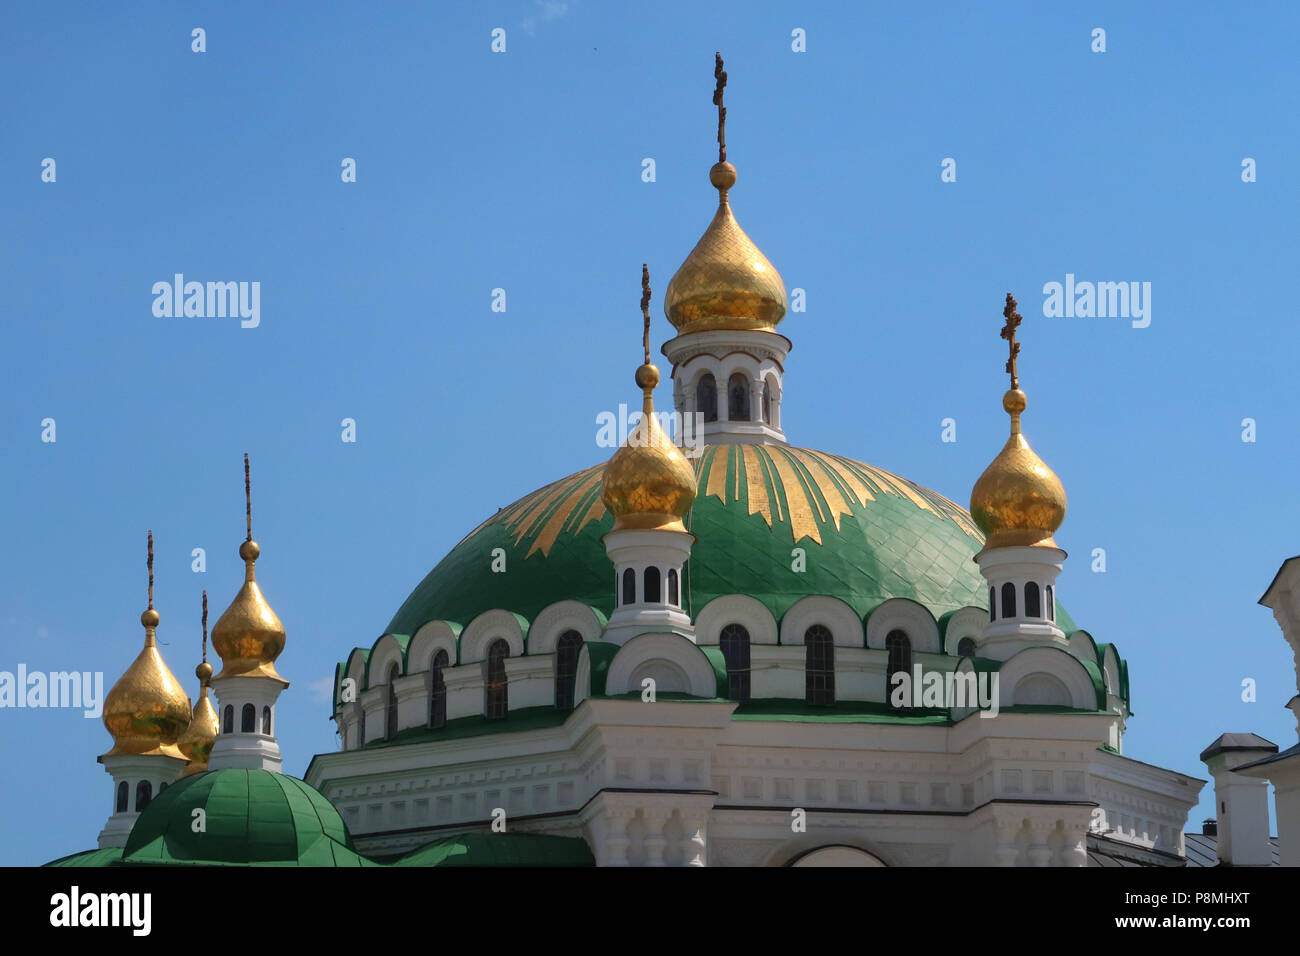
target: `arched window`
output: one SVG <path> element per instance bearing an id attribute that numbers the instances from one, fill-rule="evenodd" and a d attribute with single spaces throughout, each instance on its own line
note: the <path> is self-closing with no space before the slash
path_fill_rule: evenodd
<path id="1" fill-rule="evenodd" d="M 750 405 L 750 385 L 746 377 L 740 372 L 732 374 L 728 382 L 728 410 L 729 420 L 735 422 L 747 422 L 751 420 Z"/>
<path id="2" fill-rule="evenodd" d="M 744 701 L 750 699 L 750 636 L 746 628 L 738 624 L 728 624 L 721 631 L 719 643 L 726 664 L 730 699 Z"/>
<path id="3" fill-rule="evenodd" d="M 146 809 L 152 797 L 152 786 L 150 782 L 146 780 L 142 780 L 137 784 L 136 793 L 135 811 L 140 812 Z"/>
<path id="4" fill-rule="evenodd" d="M 974 638 L 970 637 L 964 637 L 958 642 L 957 651 L 959 657 L 975 657 L 976 644 Z"/>
<path id="5" fill-rule="evenodd" d="M 644 600 L 649 603 L 660 603 L 662 599 L 661 594 L 661 578 L 659 569 L 654 566 L 645 568 L 644 577 Z"/>
<path id="6" fill-rule="evenodd" d="M 270 736 L 272 732 L 271 723 L 271 710 L 269 706 L 264 705 L 262 713 L 262 733 L 266 735 Z"/>
<path id="7" fill-rule="evenodd" d="M 241 733 L 252 733 L 256 731 L 256 709 L 252 703 L 247 703 L 243 705 L 241 713 Z"/>
<path id="8" fill-rule="evenodd" d="M 762 421 L 767 424 L 771 424 L 771 389 L 768 381 L 764 380 L 762 395 Z"/>
<path id="9" fill-rule="evenodd" d="M 223 708 L 223 718 L 222 733 L 233 733 L 234 723 L 234 712 L 233 705 L 227 705 Z"/>
<path id="10" fill-rule="evenodd" d="M 1039 585 L 1035 582 L 1028 582 L 1025 587 L 1025 616 L 1032 618 L 1042 618 Z"/>
<path id="11" fill-rule="evenodd" d="M 159 788 L 159 792 L 160 796 L 168 787 L 168 782 L 162 782 Z"/>
<path id="12" fill-rule="evenodd" d="M 993 621 L 997 619 L 996 606 L 996 589 L 990 586 L 989 593 L 989 609 L 990 621 Z"/>
<path id="13" fill-rule="evenodd" d="M 834 645 L 831 632 L 823 625 L 814 625 L 806 631 L 805 638 L 806 655 L 805 666 L 805 686 L 806 702 L 813 705 L 826 706 L 834 705 L 835 699 Z"/>
<path id="14" fill-rule="evenodd" d="M 718 418 L 717 386 L 713 374 L 705 373 L 699 380 L 697 384 L 696 403 L 697 412 L 702 413 L 704 422 L 716 422 Z"/>
<path id="15" fill-rule="evenodd" d="M 678 573 L 676 569 L 669 569 L 667 580 L 668 602 L 671 606 L 680 607 L 680 599 Z"/>
<path id="16" fill-rule="evenodd" d="M 900 672 L 908 674 L 910 681 L 912 677 L 911 645 L 908 637 L 902 630 L 893 630 L 888 633 L 885 640 L 885 648 L 887 652 L 886 683 L 886 699 L 893 708 L 892 695 L 896 685 L 893 681 L 894 675 Z M 912 685 L 911 690 L 911 702 L 914 706 L 919 698 L 921 687 Z"/>
<path id="17" fill-rule="evenodd" d="M 557 643 L 555 667 L 556 673 L 556 706 L 559 711 L 571 711 L 574 705 L 578 660 L 583 644 L 583 639 L 577 631 L 569 630 L 562 634 Z"/>
<path id="18" fill-rule="evenodd" d="M 1001 593 L 1002 603 L 1002 616 L 1004 619 L 1009 618 L 1013 618 L 1017 616 L 1016 607 L 1016 593 L 1014 585 L 1009 582 L 1003 585 Z"/>
<path id="19" fill-rule="evenodd" d="M 125 781 L 120 781 L 117 787 L 116 794 L 115 813 L 122 813 L 128 811 L 129 789 L 129 784 Z"/>
<path id="20" fill-rule="evenodd" d="M 1054 593 L 1053 586 L 1049 584 L 1045 586 L 1045 602 L 1049 621 L 1055 621 L 1054 604 Z"/>
<path id="21" fill-rule="evenodd" d="M 446 699 L 447 693 L 443 670 L 449 664 L 449 656 L 446 650 L 438 650 L 433 656 L 430 668 L 431 674 L 430 727 L 439 728 L 444 726 L 446 722 Z"/>
<path id="22" fill-rule="evenodd" d="M 635 573 L 632 568 L 628 568 L 623 572 L 622 591 L 622 604 L 627 605 L 636 603 L 635 589 L 636 585 L 635 577 Z"/>
<path id="23" fill-rule="evenodd" d="M 499 638 L 492 642 L 488 649 L 485 682 L 485 714 L 490 719 L 498 719 L 506 717 L 508 712 L 508 687 L 505 662 L 509 654 L 509 645 L 505 639 Z"/>
<path id="24" fill-rule="evenodd" d="M 389 669 L 387 677 L 387 692 L 385 730 L 386 737 L 391 738 L 398 732 L 398 702 L 395 684 L 399 671 L 398 665 L 394 663 Z"/>

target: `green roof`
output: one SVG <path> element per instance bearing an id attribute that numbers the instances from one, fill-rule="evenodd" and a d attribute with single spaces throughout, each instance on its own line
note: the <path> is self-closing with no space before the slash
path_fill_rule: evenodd
<path id="1" fill-rule="evenodd" d="M 475 832 L 462 834 L 438 840 L 410 853 L 391 864 L 398 867 L 425 866 L 489 866 L 524 867 L 528 866 L 587 867 L 595 866 L 595 860 L 585 841 L 579 838 L 532 834 Z"/>
<path id="2" fill-rule="evenodd" d="M 796 602 L 809 594 L 841 597 L 863 618 L 883 600 L 900 597 L 918 601 L 937 618 L 964 606 L 987 607 L 987 586 L 973 560 L 984 540 L 967 511 L 938 493 L 872 466 L 823 452 L 773 445 L 717 445 L 707 447 L 696 463 L 699 493 L 686 524 L 698 536 L 684 574 L 684 607 L 693 615 L 719 595 L 748 594 L 765 604 L 777 620 Z M 614 591 L 611 566 L 600 538 L 612 528 L 612 519 L 600 502 L 602 463 L 546 486 L 497 512 L 474 530 L 428 573 L 388 624 L 384 632 L 410 636 L 429 620 L 469 621 L 487 609 L 504 608 L 530 620 L 553 602 L 570 598 L 610 615 Z M 492 552 L 499 547 L 505 553 L 508 573 L 493 573 Z M 792 571 L 793 547 L 805 549 L 805 570 Z M 1057 621 L 1068 633 L 1075 625 L 1058 605 Z"/>
<path id="3" fill-rule="evenodd" d="M 375 865 L 353 852 L 351 839 L 340 815 L 324 796 L 298 778 L 262 770 L 223 769 L 187 777 L 164 789 L 138 818 L 122 852 L 123 863 L 150 864 L 344 866 Z"/>
<path id="4" fill-rule="evenodd" d="M 109 847 L 75 853 L 49 862 L 43 865 L 49 867 L 104 867 L 112 865 L 121 861 L 122 851 L 121 847 Z"/>

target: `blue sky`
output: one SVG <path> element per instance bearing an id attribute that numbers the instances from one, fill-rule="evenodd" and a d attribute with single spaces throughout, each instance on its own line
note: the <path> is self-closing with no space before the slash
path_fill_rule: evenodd
<path id="1" fill-rule="evenodd" d="M 732 198 L 739 221 L 808 305 L 781 326 L 791 340 L 782 421 L 793 443 L 866 460 L 967 503 L 971 486 L 1005 439 L 1002 295 L 1021 300 L 1026 434 L 1065 483 L 1071 510 L 1057 539 L 1070 553 L 1058 594 L 1077 622 L 1130 660 L 1134 711 L 1126 753 L 1205 778 L 1196 754 L 1221 732 L 1249 730 L 1292 745 L 1293 659 L 1268 611 L 1255 604 L 1283 559 L 1300 551 L 1294 380 L 1297 233 L 1294 4 L 1049 4 L 518 3 L 179 4 L 28 4 L 0 13 L 0 234 L 8 362 L 0 383 L 7 544 L 0 559 L 0 670 L 102 670 L 110 686 L 140 648 L 145 529 L 155 530 L 161 649 L 192 694 L 201 587 L 209 590 L 214 620 L 240 587 L 241 452 L 252 454 L 259 581 L 289 631 L 278 732 L 290 774 L 335 745 L 325 682 L 350 647 L 372 642 L 420 578 L 481 518 L 542 484 L 601 460 L 594 416 L 635 398 L 640 263 L 651 266 L 655 347 L 669 336 L 661 291 L 713 215 L 712 51 L 726 56 L 729 156 L 740 172 Z M 109 746 L 102 724 L 72 711 L 0 711 L 0 768 L 24 785 L 0 788 L 0 864 L 33 863 L 91 846 L 111 807 L 111 783 L 94 758 Z M 260 281 L 262 322 L 153 316 L 151 285 L 180 271 L 192 279 Z M 1042 286 L 1070 273 L 1082 280 L 1151 282 L 1151 322 L 1042 316 Z M 192 548 L 207 548 L 207 573 L 190 572 Z M 340 182 L 342 158 L 357 159 L 357 183 Z M 940 442 L 940 421 L 956 418 L 958 442 Z M 1091 573 L 1089 554 L 1105 547 L 1108 572 Z M 206 29 L 207 53 L 190 52 L 192 28 Z M 489 51 L 492 28 L 507 30 L 506 53 Z M 341 419 L 357 420 L 357 443 L 340 441 Z M 507 289 L 507 312 L 491 312 L 491 289 Z M 1242 158 L 1257 160 L 1258 182 L 1242 183 Z M 939 181 L 943 158 L 957 160 L 957 182 Z M 1188 826 L 1213 812 L 1210 785 Z M 1240 700 L 1245 677 L 1258 681 L 1258 703 Z M 807 53 L 791 52 L 792 29 L 807 31 Z M 1090 51 L 1093 28 L 1106 29 L 1107 52 Z M 57 442 L 41 442 L 42 419 L 56 419 Z M 1256 419 L 1258 441 L 1242 442 L 1242 418 Z M 43 158 L 56 159 L 57 182 L 41 182 Z M 656 160 L 656 182 L 641 181 L 643 158 Z"/>

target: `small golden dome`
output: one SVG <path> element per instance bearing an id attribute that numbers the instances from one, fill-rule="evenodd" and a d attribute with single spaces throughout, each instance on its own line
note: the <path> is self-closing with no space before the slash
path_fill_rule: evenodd
<path id="1" fill-rule="evenodd" d="M 158 619 L 156 611 L 150 617 L 155 623 L 146 625 L 145 645 L 135 660 L 118 680 L 105 698 L 102 720 L 115 743 L 103 756 L 155 754 L 181 758 L 176 742 L 190 723 L 192 714 L 189 700 L 181 686 L 163 660 L 157 648 L 154 628 Z"/>
<path id="2" fill-rule="evenodd" d="M 201 687 L 200 696 L 193 709 L 193 716 L 187 728 L 177 741 L 177 747 L 189 762 L 181 775 L 183 777 L 206 771 L 209 756 L 219 731 L 219 720 L 215 709 L 210 699 L 208 686 L 205 682 Z"/>
<path id="3" fill-rule="evenodd" d="M 212 630 L 212 645 L 222 660 L 223 667 L 216 679 L 240 676 L 269 677 L 288 686 L 287 682 L 275 671 L 274 662 L 283 650 L 286 642 L 285 629 L 265 599 L 255 579 L 254 565 L 260 554 L 260 547 L 251 537 L 251 490 L 248 455 L 244 454 L 247 536 L 238 551 L 245 564 L 245 583 L 231 604 L 221 616 Z"/>
<path id="4" fill-rule="evenodd" d="M 736 179 L 735 168 L 729 163 L 720 163 L 711 168 L 710 179 L 721 195 L 717 212 L 704 234 L 673 277 L 665 294 L 665 314 L 679 334 L 711 330 L 773 330 L 786 313 L 786 291 L 780 274 L 741 228 L 733 215 L 728 199 L 728 191 Z"/>
<path id="5" fill-rule="evenodd" d="M 1012 416 L 1011 435 L 1001 451 L 976 482 L 972 492 L 970 514 L 986 536 L 986 548 L 1017 546 L 1058 547 L 1052 537 L 1064 520 L 1067 507 L 1066 495 L 1058 477 L 1032 449 L 1021 432 L 1020 415 L 1026 407 L 1026 394 L 1015 387 L 1003 397 L 1003 407 Z"/>
<path id="6" fill-rule="evenodd" d="M 644 324 L 643 342 L 645 361 L 636 371 L 635 382 L 643 392 L 643 414 L 625 444 L 616 451 L 605 467 L 602 478 L 602 501 L 615 518 L 613 530 L 635 529 L 686 530 L 682 520 L 690 509 L 698 492 L 694 469 L 660 425 L 653 406 L 653 390 L 660 380 L 659 370 L 649 361 L 649 307 L 650 295 L 648 269 L 643 265 L 641 304 Z"/>

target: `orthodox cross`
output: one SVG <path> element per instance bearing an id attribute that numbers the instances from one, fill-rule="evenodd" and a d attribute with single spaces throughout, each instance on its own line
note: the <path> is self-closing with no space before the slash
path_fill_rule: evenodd
<path id="1" fill-rule="evenodd" d="M 1003 314 L 1007 321 L 1001 332 L 1001 337 L 1008 341 L 1009 349 L 1009 357 L 1005 367 L 1010 376 L 1012 389 L 1018 389 L 1017 359 L 1020 349 L 1020 345 L 1016 340 L 1016 330 L 1022 320 L 1022 316 L 1016 311 L 1017 303 L 1010 293 L 1006 294 L 1006 303 Z"/>
<path id="2" fill-rule="evenodd" d="M 713 103 L 718 109 L 718 130 L 717 139 L 719 146 L 719 162 L 726 162 L 725 128 L 726 109 L 723 103 L 723 93 L 727 79 L 727 75 L 723 68 L 723 60 L 720 53 L 715 53 L 715 69 L 714 73 L 717 83 L 713 96 Z"/>

